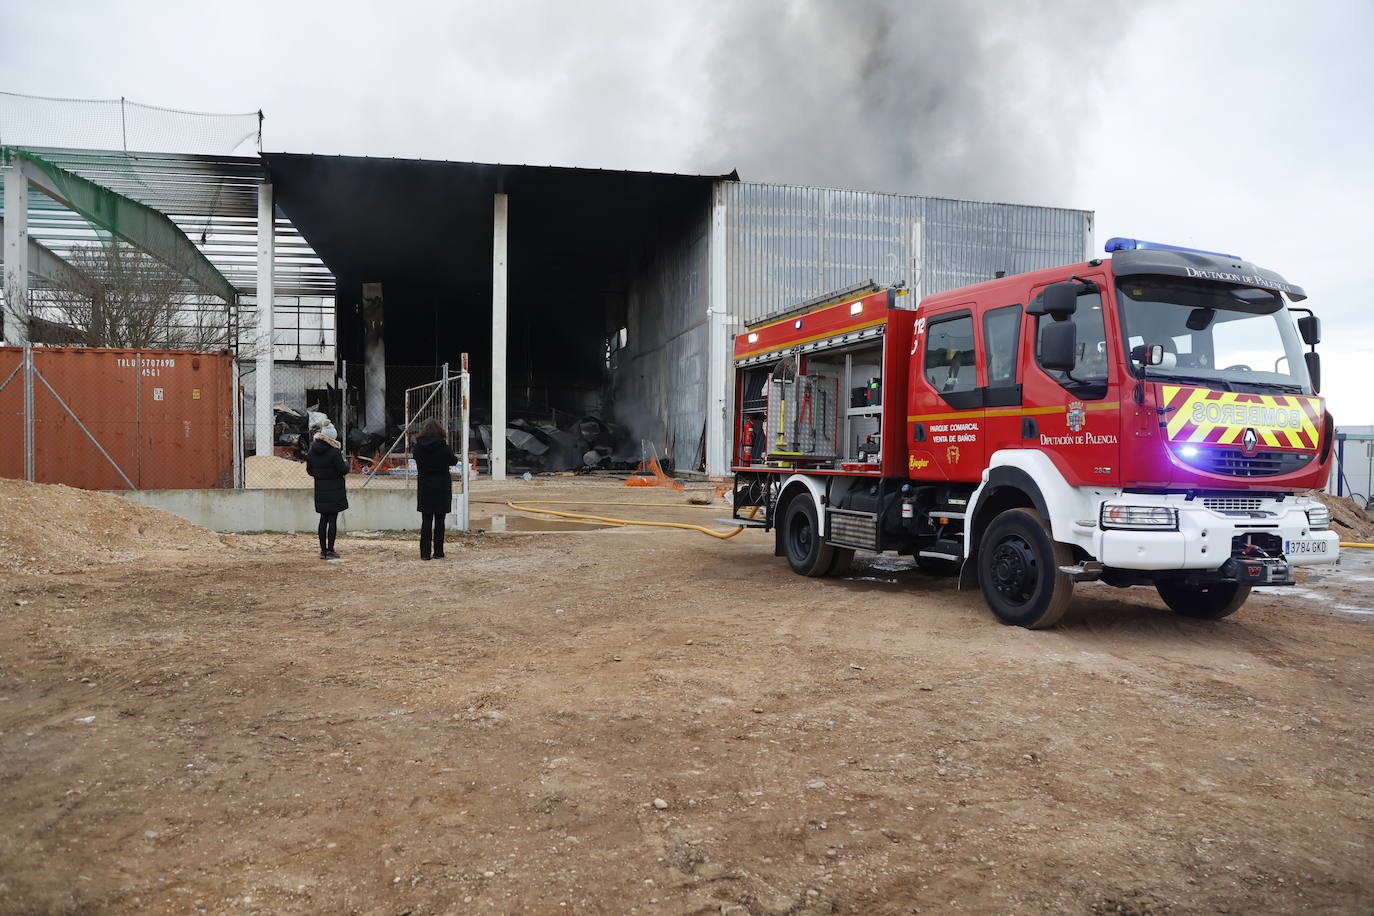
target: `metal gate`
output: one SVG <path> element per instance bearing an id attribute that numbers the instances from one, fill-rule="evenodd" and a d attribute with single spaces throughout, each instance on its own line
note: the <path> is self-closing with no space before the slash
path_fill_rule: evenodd
<path id="1" fill-rule="evenodd" d="M 470 377 L 467 367 L 467 355 L 463 354 L 461 371 L 450 374 L 448 363 L 443 365 L 440 380 L 406 389 L 404 434 L 396 440 L 378 465 L 383 467 L 399 446 L 404 452 L 408 467 L 414 468 L 411 456 L 411 439 L 427 419 L 436 419 L 451 438 L 457 433 L 459 438 L 456 449 L 459 457 L 458 485 L 454 489 L 452 510 L 458 530 L 467 531 L 469 519 L 469 479 L 471 475 L 469 441 L 470 419 Z M 370 483 L 374 475 L 368 474 L 363 487 Z"/>

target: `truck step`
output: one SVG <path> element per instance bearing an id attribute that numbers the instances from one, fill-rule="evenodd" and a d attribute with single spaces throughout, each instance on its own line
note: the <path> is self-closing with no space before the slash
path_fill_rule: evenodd
<path id="1" fill-rule="evenodd" d="M 726 517 L 713 519 L 715 522 L 726 526 L 735 526 L 749 528 L 762 528 L 766 527 L 766 521 L 762 518 L 731 518 Z"/>
<path id="2" fill-rule="evenodd" d="M 953 562 L 962 562 L 963 558 L 959 554 L 932 550 L 922 550 L 918 552 L 918 557 L 929 558 L 943 559 Z"/>
<path id="3" fill-rule="evenodd" d="M 1068 575 L 1073 582 L 1087 582 L 1100 580 L 1105 568 L 1101 562 L 1093 561 L 1085 561 L 1078 564 L 1057 567 L 1059 571 Z"/>
<path id="4" fill-rule="evenodd" d="M 930 510 L 928 514 L 932 517 L 937 518 L 945 518 L 962 520 L 966 518 L 966 514 L 964 511 L 948 510 L 935 508 Z"/>

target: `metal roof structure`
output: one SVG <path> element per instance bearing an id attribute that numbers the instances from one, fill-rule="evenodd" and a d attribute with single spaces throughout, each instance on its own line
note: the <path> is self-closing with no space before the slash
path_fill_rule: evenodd
<path id="1" fill-rule="evenodd" d="M 251 296 L 257 289 L 257 192 L 267 175 L 262 160 L 255 157 L 84 150 L 43 147 L 23 147 L 26 151 L 64 170 L 163 213 L 196 245 L 208 260 L 234 287 Z M 275 289 L 278 296 L 333 296 L 335 280 L 333 274 L 278 207 L 275 231 Z M 103 232 L 78 213 L 39 193 L 30 197 L 29 223 L 31 238 L 62 259 L 75 247 L 100 241 Z"/>

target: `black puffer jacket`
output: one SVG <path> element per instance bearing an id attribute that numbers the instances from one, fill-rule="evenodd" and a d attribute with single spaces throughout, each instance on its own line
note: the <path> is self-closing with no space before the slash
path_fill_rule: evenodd
<path id="1" fill-rule="evenodd" d="M 415 441 L 413 453 L 417 469 L 417 511 L 434 514 L 446 514 L 451 512 L 452 482 L 449 469 L 459 461 L 446 439 L 438 436 L 420 436 Z"/>
<path id="2" fill-rule="evenodd" d="M 344 478 L 348 471 L 348 465 L 340 450 L 324 440 L 316 438 L 305 456 L 307 472 L 314 478 L 315 508 L 318 513 L 341 512 L 349 509 Z"/>

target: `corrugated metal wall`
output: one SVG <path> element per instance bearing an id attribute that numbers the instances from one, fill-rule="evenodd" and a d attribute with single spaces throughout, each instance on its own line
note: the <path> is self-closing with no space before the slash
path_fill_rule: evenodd
<path id="1" fill-rule="evenodd" d="M 742 324 L 819 294 L 871 279 L 881 284 L 904 281 L 921 296 L 993 278 L 998 270 L 1015 273 L 1083 260 L 1090 238 L 1090 214 L 1085 211 L 914 197 L 859 191 L 743 183 L 727 183 L 728 309 Z"/>
<path id="2" fill-rule="evenodd" d="M 709 346 L 707 329 L 710 205 L 704 201 L 698 213 L 682 214 L 684 229 L 659 245 L 651 262 L 632 277 L 626 299 L 627 346 L 611 355 L 610 378 L 613 419 L 629 428 L 637 438 L 646 438 L 673 457 L 676 467 L 694 469 L 699 462 L 706 413 Z"/>
<path id="3" fill-rule="evenodd" d="M 1083 260 L 1088 242 L 1090 214 L 1080 211 L 914 197 L 858 191 L 725 182 L 726 302 L 720 306 L 741 324 L 819 294 L 870 279 L 883 284 L 904 280 L 921 296 L 992 278 L 999 269 L 1014 273 Z M 615 419 L 670 453 L 679 468 L 698 466 L 708 401 L 709 332 L 708 323 L 711 207 L 705 203 L 699 213 L 682 213 L 683 230 L 661 242 L 653 258 L 633 277 L 626 302 L 628 347 L 612 355 L 610 401 Z"/>

